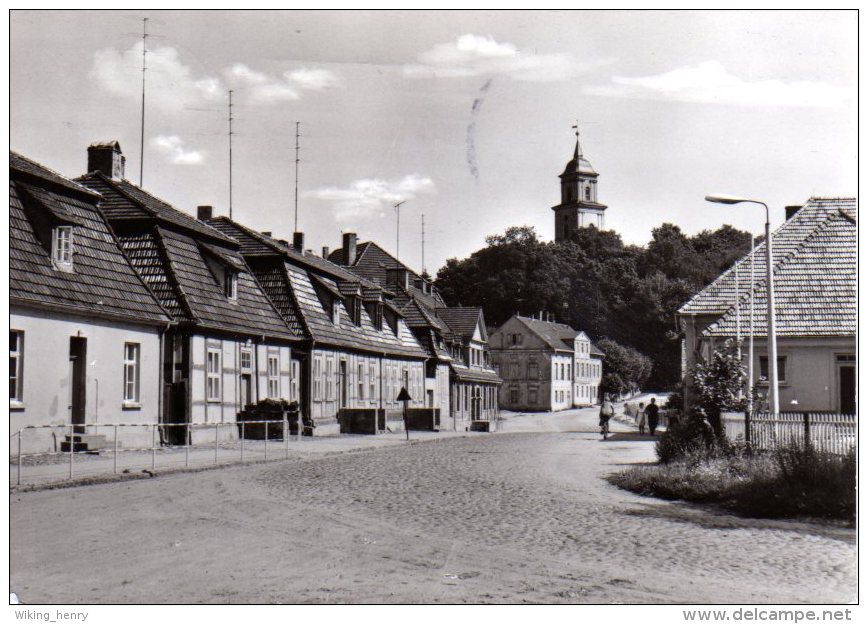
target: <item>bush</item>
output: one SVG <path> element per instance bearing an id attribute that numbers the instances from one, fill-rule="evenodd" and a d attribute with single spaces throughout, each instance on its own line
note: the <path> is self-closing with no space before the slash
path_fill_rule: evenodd
<path id="1" fill-rule="evenodd" d="M 654 466 L 639 466 L 611 476 L 608 480 L 617 486 L 642 495 L 701 503 L 713 503 L 746 516 L 765 518 L 787 518 L 804 516 L 846 520 L 855 523 L 856 479 L 855 449 L 844 457 L 791 445 L 768 453 L 748 454 L 731 447 L 710 453 L 707 449 L 687 451 L 678 460 Z"/>
<path id="2" fill-rule="evenodd" d="M 700 414 L 693 413 L 686 417 L 672 423 L 656 443 L 655 450 L 659 461 L 665 464 L 691 457 L 695 461 L 716 455 L 722 442 L 714 434 L 712 429 Z"/>

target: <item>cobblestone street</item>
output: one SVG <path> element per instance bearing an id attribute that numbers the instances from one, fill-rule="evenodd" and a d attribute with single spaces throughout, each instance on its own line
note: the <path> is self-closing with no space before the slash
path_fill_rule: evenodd
<path id="1" fill-rule="evenodd" d="M 218 469 L 194 474 L 175 474 L 143 481 L 13 494 L 11 504 L 11 588 L 26 602 L 596 602 L 841 602 L 856 597 L 856 531 L 822 524 L 744 519 L 687 505 L 639 497 L 611 486 L 601 478 L 630 464 L 653 460 L 653 441 L 616 422 L 609 441 L 600 441 L 593 409 L 556 415 L 562 431 L 517 433 L 522 417 L 507 422 L 506 432 L 453 438 L 326 457 Z"/>

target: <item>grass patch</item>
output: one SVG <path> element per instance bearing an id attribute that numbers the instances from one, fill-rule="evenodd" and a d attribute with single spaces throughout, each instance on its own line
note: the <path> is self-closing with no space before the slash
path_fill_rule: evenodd
<path id="1" fill-rule="evenodd" d="M 856 478 L 856 463 L 854 450 L 844 457 L 797 447 L 789 447 L 766 453 L 734 453 L 730 455 L 691 453 L 664 464 L 634 467 L 611 476 L 607 479 L 616 486 L 642 495 L 700 503 L 712 503 L 745 516 L 763 518 L 813 517 L 844 520 L 855 524 Z"/>

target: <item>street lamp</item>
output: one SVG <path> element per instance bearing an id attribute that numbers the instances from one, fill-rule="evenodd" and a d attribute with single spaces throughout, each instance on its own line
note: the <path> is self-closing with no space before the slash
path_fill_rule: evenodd
<path id="1" fill-rule="evenodd" d="M 770 229 L 769 212 L 768 206 L 764 202 L 735 196 L 719 194 L 712 194 L 705 197 L 706 201 L 715 203 L 728 204 L 751 203 L 761 205 L 765 208 L 766 218 L 765 222 L 766 256 L 768 292 L 767 300 L 768 302 L 767 319 L 769 378 L 769 404 L 770 412 L 776 415 L 779 411 L 779 401 L 777 351 L 773 278 L 773 266 L 772 241 Z"/>

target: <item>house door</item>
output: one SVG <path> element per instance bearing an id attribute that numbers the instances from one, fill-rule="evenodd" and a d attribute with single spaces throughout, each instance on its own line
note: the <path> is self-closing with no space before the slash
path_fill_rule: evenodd
<path id="1" fill-rule="evenodd" d="M 475 421 L 480 419 L 481 413 L 481 403 L 480 388 L 475 386 L 472 390 L 471 411 L 471 420 Z"/>
<path id="2" fill-rule="evenodd" d="M 840 412 L 846 414 L 856 414 L 856 395 L 855 372 L 855 366 L 849 365 L 839 365 L 838 370 L 839 382 Z"/>
<path id="3" fill-rule="evenodd" d="M 340 408 L 347 408 L 347 395 L 348 389 L 347 368 L 347 364 L 346 360 L 340 360 L 339 383 L 339 390 Z"/>
<path id="4" fill-rule="evenodd" d="M 244 409 L 253 402 L 252 389 L 252 376 L 248 373 L 240 375 L 240 388 L 241 408 Z"/>
<path id="5" fill-rule="evenodd" d="M 87 338 L 71 337 L 69 350 L 70 368 L 70 423 L 77 426 L 73 429 L 77 433 L 84 433 L 87 376 L 86 377 L 87 354 Z"/>

